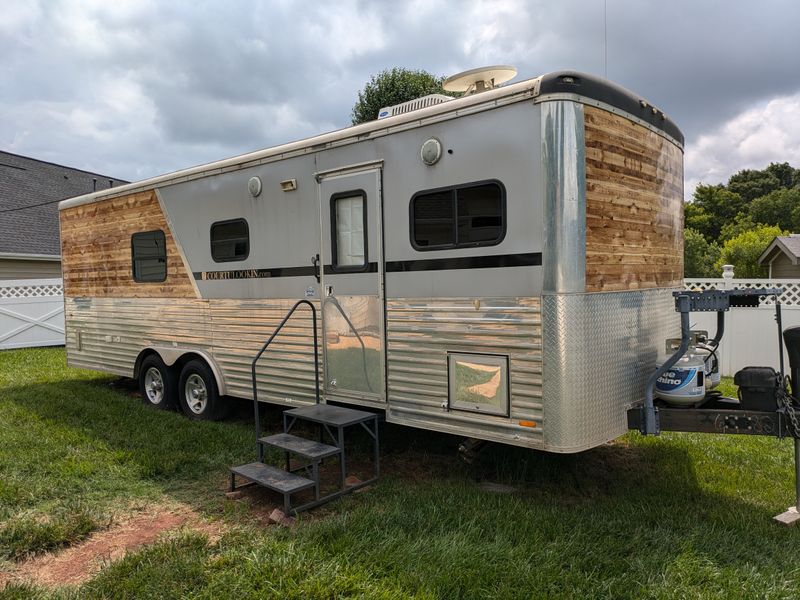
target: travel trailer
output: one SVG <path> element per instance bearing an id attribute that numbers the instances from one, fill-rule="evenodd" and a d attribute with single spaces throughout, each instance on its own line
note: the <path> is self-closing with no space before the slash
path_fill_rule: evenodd
<path id="1" fill-rule="evenodd" d="M 461 98 L 433 97 L 382 110 L 380 120 L 67 200 L 60 207 L 68 364 L 138 379 L 146 401 L 159 408 L 179 403 L 189 418 L 222 418 L 231 396 L 252 399 L 251 361 L 296 301 L 306 299 L 319 311 L 320 375 L 315 383 L 314 331 L 308 313 L 298 309 L 257 364 L 257 399 L 292 407 L 315 403 L 318 382 L 322 402 L 380 409 L 388 422 L 555 452 L 578 452 L 604 443 L 628 431 L 627 409 L 639 403 L 668 337 L 681 336 L 672 292 L 681 288 L 683 273 L 683 135 L 669 117 L 643 97 L 595 76 L 565 70 L 502 86 L 503 70 L 462 76 Z"/>

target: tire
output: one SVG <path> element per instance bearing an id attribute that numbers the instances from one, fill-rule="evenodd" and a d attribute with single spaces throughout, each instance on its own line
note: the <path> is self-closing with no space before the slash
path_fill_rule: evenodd
<path id="1" fill-rule="evenodd" d="M 142 361 L 139 371 L 139 387 L 143 402 L 156 409 L 165 410 L 174 408 L 177 398 L 178 383 L 175 370 L 167 366 L 157 354 L 150 354 Z"/>
<path id="2" fill-rule="evenodd" d="M 195 420 L 220 420 L 226 416 L 228 405 L 219 395 L 216 380 L 211 370 L 205 362 L 198 360 L 192 360 L 183 367 L 180 376 L 178 390 L 178 400 L 183 413 L 189 418 Z"/>

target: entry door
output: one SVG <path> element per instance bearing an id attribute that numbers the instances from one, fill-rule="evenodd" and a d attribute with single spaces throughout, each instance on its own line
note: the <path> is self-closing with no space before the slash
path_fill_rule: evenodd
<path id="1" fill-rule="evenodd" d="M 345 174 L 322 175 L 319 184 L 322 227 L 322 296 L 325 373 L 324 390 L 328 398 L 339 396 L 343 399 L 372 403 L 385 402 L 384 363 L 384 318 L 381 193 L 381 171 L 379 167 Z"/>

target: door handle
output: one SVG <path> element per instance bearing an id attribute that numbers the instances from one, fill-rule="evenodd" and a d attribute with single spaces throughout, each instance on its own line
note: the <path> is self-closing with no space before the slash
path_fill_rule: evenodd
<path id="1" fill-rule="evenodd" d="M 318 284 L 321 281 L 320 276 L 320 271 L 319 264 L 320 260 L 320 256 L 321 255 L 317 254 L 313 256 L 311 260 L 314 267 L 314 275 Z"/>

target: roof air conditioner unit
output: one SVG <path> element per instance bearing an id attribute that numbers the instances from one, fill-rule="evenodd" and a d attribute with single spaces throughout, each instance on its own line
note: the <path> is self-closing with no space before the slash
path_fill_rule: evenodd
<path id="1" fill-rule="evenodd" d="M 378 114 L 378 119 L 382 119 L 410 112 L 452 100 L 452 97 L 440 94 L 432 94 L 409 101 L 397 105 L 381 108 Z"/>

